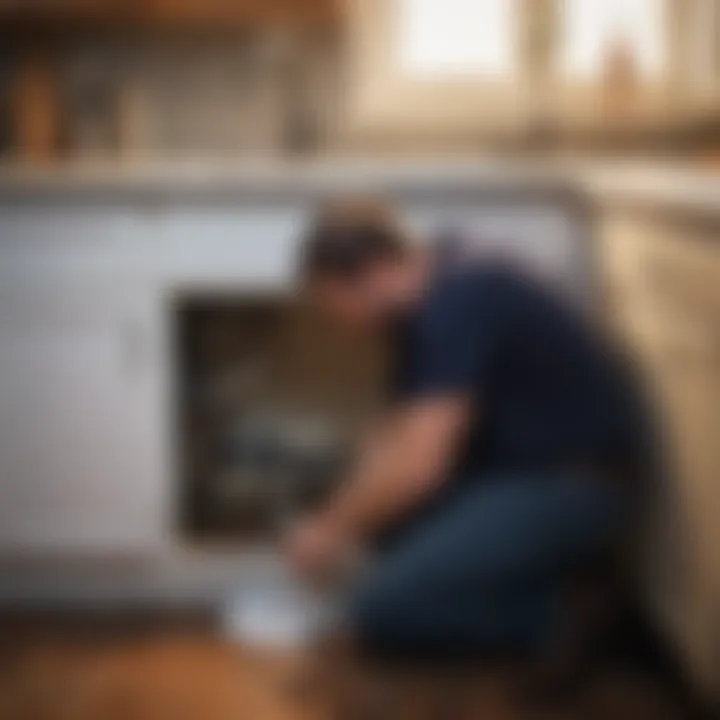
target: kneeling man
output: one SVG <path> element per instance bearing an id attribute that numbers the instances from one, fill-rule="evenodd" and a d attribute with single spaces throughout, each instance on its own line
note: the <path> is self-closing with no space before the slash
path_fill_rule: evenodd
<path id="1" fill-rule="evenodd" d="M 626 506 L 625 469 L 633 465 L 639 447 L 632 404 L 621 376 L 601 342 L 568 305 L 548 289 L 508 266 L 429 250 L 427 244 L 409 242 L 387 212 L 352 202 L 323 212 L 305 241 L 302 272 L 306 289 L 316 306 L 350 329 L 389 337 L 393 351 L 393 369 L 386 407 L 355 469 L 324 508 L 299 526 L 287 543 L 291 560 L 309 576 L 331 570 L 349 549 L 365 543 L 378 549 L 378 558 L 357 589 L 349 608 L 349 629 L 360 643 L 375 650 L 426 653 L 540 651 L 552 641 L 568 573 L 613 544 Z"/>

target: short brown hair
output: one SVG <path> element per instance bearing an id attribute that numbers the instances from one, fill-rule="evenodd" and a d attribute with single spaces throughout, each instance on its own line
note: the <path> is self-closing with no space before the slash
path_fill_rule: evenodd
<path id="1" fill-rule="evenodd" d="M 301 272 L 303 280 L 310 282 L 316 279 L 330 278 L 353 279 L 377 261 L 400 259 L 406 252 L 406 241 L 392 210 L 384 204 L 374 200 L 353 198 L 329 204 L 319 212 L 313 225 L 304 240 L 301 261 Z"/>

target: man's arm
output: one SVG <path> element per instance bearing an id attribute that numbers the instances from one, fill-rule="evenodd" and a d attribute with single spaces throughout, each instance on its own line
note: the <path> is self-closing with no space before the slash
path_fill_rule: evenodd
<path id="1" fill-rule="evenodd" d="M 500 319 L 493 287 L 472 273 L 449 277 L 444 285 L 435 290 L 432 300 L 419 320 L 412 349 L 412 362 L 403 383 L 393 395 L 400 404 L 374 448 L 359 465 L 359 469 L 331 500 L 326 509 L 298 531 L 290 548 L 297 565 L 309 571 L 330 563 L 344 547 L 355 544 L 408 514 L 439 488 L 449 475 L 461 441 L 465 439 L 472 414 L 478 410 L 472 406 L 478 391 L 484 384 L 496 351 Z"/>
<path id="2" fill-rule="evenodd" d="M 406 515 L 436 491 L 446 479 L 459 444 L 466 432 L 469 418 L 469 401 L 448 395 L 414 401 L 399 409 L 377 427 L 360 459 L 356 470 L 331 499 L 323 510 L 297 527 L 290 536 L 287 549 L 293 563 L 301 573 L 319 580 L 343 564 L 346 553 L 361 544 L 363 540 Z"/>
<path id="3" fill-rule="evenodd" d="M 321 517 L 321 522 L 327 523 L 338 535 L 357 541 L 399 519 L 420 504 L 446 480 L 459 445 L 467 430 L 469 415 L 469 400 L 454 396 L 416 400 L 396 410 L 376 432 L 366 452 L 361 457 L 356 471 L 331 500 Z"/>

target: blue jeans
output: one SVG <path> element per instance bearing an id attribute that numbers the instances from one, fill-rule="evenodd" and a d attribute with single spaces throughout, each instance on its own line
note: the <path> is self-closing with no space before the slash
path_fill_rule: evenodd
<path id="1" fill-rule="evenodd" d="M 363 647 L 379 652 L 465 654 L 504 652 L 538 653 L 551 641 L 568 575 L 572 570 L 610 547 L 621 524 L 622 504 L 617 489 L 596 480 L 581 477 L 501 474 L 456 485 L 426 513 L 395 535 L 391 544 L 359 585 L 351 605 L 350 624 Z"/>

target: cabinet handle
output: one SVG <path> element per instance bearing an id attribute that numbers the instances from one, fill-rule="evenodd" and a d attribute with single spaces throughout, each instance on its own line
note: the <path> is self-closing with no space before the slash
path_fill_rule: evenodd
<path id="1" fill-rule="evenodd" d="M 143 371 L 147 353 L 145 332 L 141 324 L 136 321 L 129 320 L 124 322 L 121 332 L 121 362 L 123 374 L 129 377 L 138 377 Z"/>

